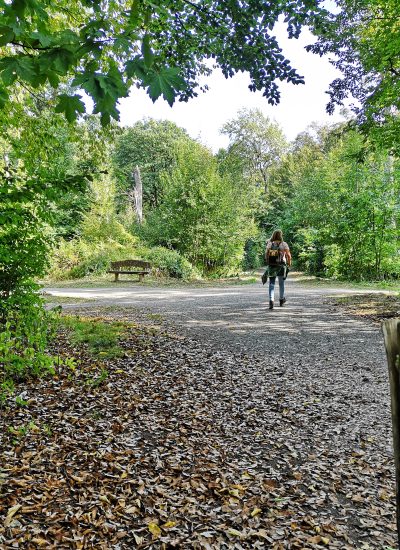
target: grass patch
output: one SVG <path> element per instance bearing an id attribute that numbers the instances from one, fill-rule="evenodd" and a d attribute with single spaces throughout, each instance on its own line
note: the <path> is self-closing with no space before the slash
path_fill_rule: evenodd
<path id="1" fill-rule="evenodd" d="M 163 320 L 163 316 L 161 314 L 155 313 L 148 313 L 147 316 L 148 319 L 156 320 L 157 321 L 161 321 Z"/>
<path id="2" fill-rule="evenodd" d="M 60 326 L 69 330 L 69 339 L 72 345 L 77 346 L 85 345 L 89 353 L 94 356 L 104 359 L 114 359 L 122 356 L 124 352 L 119 343 L 120 339 L 123 338 L 128 327 L 126 323 L 117 321 L 109 322 L 99 319 L 92 319 L 70 316 L 62 316 L 60 320 Z"/>

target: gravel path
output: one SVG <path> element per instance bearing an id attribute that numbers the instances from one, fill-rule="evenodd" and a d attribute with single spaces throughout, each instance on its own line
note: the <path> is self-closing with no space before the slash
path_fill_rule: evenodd
<path id="1" fill-rule="evenodd" d="M 74 298 L 90 298 L 96 300 L 87 304 L 90 308 L 95 305 L 133 307 L 153 315 L 160 315 L 168 322 L 185 329 L 191 334 L 215 342 L 216 346 L 222 346 L 252 354 L 273 356 L 279 360 L 302 360 L 340 363 L 346 361 L 364 368 L 368 366 L 381 369 L 385 362 L 382 336 L 378 325 L 350 317 L 327 303 L 326 296 L 350 293 L 350 290 L 323 287 L 313 288 L 288 280 L 287 285 L 288 301 L 283 308 L 277 307 L 272 311 L 268 311 L 267 289 L 259 284 L 212 288 L 159 288 L 155 289 L 137 286 L 124 286 L 96 289 L 46 289 L 50 294 Z"/>
<path id="2" fill-rule="evenodd" d="M 207 398 L 210 419 L 217 431 L 227 433 L 225 444 L 230 462 L 241 468 L 261 472 L 288 487 L 295 477 L 303 488 L 293 498 L 311 509 L 310 516 L 326 526 L 335 520 L 335 537 L 331 531 L 328 538 L 335 548 L 389 548 L 394 545 L 394 527 L 393 474 L 388 381 L 382 335 L 378 324 L 353 318 L 329 304 L 326 296 L 348 292 L 342 289 L 314 288 L 289 280 L 287 287 L 288 304 L 269 312 L 265 288 L 258 284 L 232 287 L 181 289 L 155 289 L 127 286 L 99 289 L 47 289 L 53 295 L 96 299 L 78 307 L 93 312 L 99 306 L 119 306 L 141 318 L 156 320 L 159 314 L 172 331 L 182 331 L 192 339 L 194 352 L 200 356 L 204 350 L 204 371 L 193 363 L 193 391 L 184 390 L 181 401 L 184 408 L 189 393 L 196 409 L 196 399 L 204 402 L 203 388 Z M 303 549 L 324 547 L 325 541 L 317 533 L 314 544 L 304 545 Z M 283 548 L 301 548 L 289 543 L 285 529 L 282 534 Z M 226 352 L 226 364 L 220 376 L 219 366 Z M 258 438 L 259 433 L 269 434 L 264 443 Z M 162 381 L 168 390 L 170 372 Z M 220 426 L 219 418 L 232 418 Z M 296 511 L 304 520 L 305 512 Z M 256 417 L 251 417 L 251 411 L 257 411 Z M 179 369 L 184 367 L 180 356 Z"/>

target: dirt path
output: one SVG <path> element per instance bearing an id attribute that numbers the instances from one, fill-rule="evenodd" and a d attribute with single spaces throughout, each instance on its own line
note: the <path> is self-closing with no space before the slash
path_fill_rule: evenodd
<path id="1" fill-rule="evenodd" d="M 360 363 L 384 361 L 381 333 L 378 326 L 348 316 L 325 302 L 328 295 L 347 294 L 353 291 L 334 288 L 313 288 L 289 280 L 287 286 L 288 303 L 282 308 L 277 307 L 272 311 L 268 310 L 266 288 L 258 284 L 212 288 L 151 288 L 123 285 L 108 288 L 68 289 L 46 289 L 52 295 L 94 299 L 95 303 L 89 303 L 88 307 L 95 305 L 132 307 L 154 315 L 160 315 L 168 322 L 183 328 L 191 334 L 215 341 L 216 345 L 222 345 L 249 353 L 276 355 L 276 337 L 279 337 L 279 356 L 327 358 L 341 361 L 343 357 L 350 358 L 355 354 Z"/>
<path id="2" fill-rule="evenodd" d="M 271 311 L 267 309 L 266 289 L 257 284 L 225 288 L 161 289 L 121 286 L 108 289 L 48 289 L 54 295 L 97 299 L 80 305 L 79 309 L 93 315 L 101 308 L 104 315 L 111 317 L 122 315 L 156 323 L 161 315 L 163 327 L 185 339 L 174 347 L 169 339 L 159 339 L 155 345 L 158 357 L 134 389 L 146 402 L 136 426 L 137 448 L 147 452 L 168 471 L 171 460 L 188 480 L 196 470 L 200 478 L 190 490 L 176 489 L 181 497 L 187 491 L 194 500 L 190 528 L 186 525 L 181 539 L 175 534 L 166 536 L 165 543 L 178 540 L 181 548 L 327 548 L 388 549 L 395 546 L 394 521 L 393 472 L 387 375 L 380 325 L 348 316 L 327 303 L 326 296 L 345 293 L 342 289 L 311 288 L 289 281 L 287 306 Z M 219 498 L 200 496 L 196 504 L 196 484 L 207 487 L 204 465 L 199 469 L 202 458 L 208 460 L 218 480 L 225 479 Z M 166 492 L 165 476 L 161 475 L 157 483 Z"/>

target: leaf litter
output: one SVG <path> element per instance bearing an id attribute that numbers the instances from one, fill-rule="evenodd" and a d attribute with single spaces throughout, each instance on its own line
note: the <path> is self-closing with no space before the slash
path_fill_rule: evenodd
<path id="1" fill-rule="evenodd" d="M 123 357 L 100 361 L 89 354 L 84 346 L 71 345 L 66 332 L 60 332 L 53 351 L 78 360 L 76 369 L 60 365 L 54 377 L 19 384 L 18 389 L 28 406 L 18 408 L 11 397 L 1 411 L 0 482 L 0 548 L 148 549 L 156 548 L 231 549 L 381 549 L 395 547 L 394 471 L 387 404 L 376 403 L 374 391 L 362 394 L 355 384 L 351 365 L 336 374 L 330 385 L 322 384 L 317 375 L 322 366 L 285 358 L 280 362 L 216 347 L 210 342 L 192 338 L 159 322 L 157 326 L 136 311 L 104 308 L 103 317 L 107 320 L 136 317 L 137 326 L 131 325 L 121 342 Z M 99 385 L 91 383 L 104 368 L 108 375 Z M 374 418 L 362 413 L 366 402 L 373 404 Z M 99 316 L 99 309 L 85 308 L 85 315 Z"/>

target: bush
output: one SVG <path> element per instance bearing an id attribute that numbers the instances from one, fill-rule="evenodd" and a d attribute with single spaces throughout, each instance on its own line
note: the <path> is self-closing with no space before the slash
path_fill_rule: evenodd
<path id="1" fill-rule="evenodd" d="M 45 310 L 42 298 L 38 294 L 38 286 L 31 283 L 27 283 L 15 289 L 7 298 L 0 301 L 0 370 L 2 386 L 9 379 L 19 380 L 31 376 L 38 376 L 44 372 L 52 372 L 53 359 L 46 353 L 47 340 L 54 332 L 55 327 L 53 314 Z"/>
<path id="2" fill-rule="evenodd" d="M 149 261 L 156 270 L 162 275 L 181 279 L 200 278 L 199 272 L 192 266 L 188 260 L 187 260 L 177 252 L 163 247 L 155 247 L 150 249 L 146 249 L 141 252 L 143 259 Z"/>
<path id="3" fill-rule="evenodd" d="M 39 374 L 52 369 L 52 360 L 46 352 L 48 336 L 52 329 L 51 316 L 44 308 L 44 304 L 38 293 L 38 286 L 31 282 L 36 278 L 42 276 L 46 269 L 51 241 L 49 227 L 49 202 L 45 192 L 47 187 L 36 177 L 28 178 L 24 172 L 16 168 L 9 167 L 5 168 L 0 166 L 0 209 L 2 216 L 0 229 L 0 400 L 4 395 L 4 390 L 11 387 L 12 381 Z"/>
<path id="4" fill-rule="evenodd" d="M 113 241 L 103 242 L 99 242 L 91 244 L 85 241 L 77 239 L 70 241 L 63 241 L 57 250 L 54 251 L 52 262 L 48 275 L 51 279 L 58 280 L 63 280 L 81 278 L 91 275 L 95 275 L 104 274 L 109 268 L 112 261 L 137 257 L 135 245 L 136 240 L 132 237 L 131 245 L 124 245 Z"/>
<path id="5" fill-rule="evenodd" d="M 299 229 L 295 235 L 293 249 L 293 254 L 297 259 L 298 268 L 310 274 L 317 276 L 325 276 L 324 253 L 324 248 L 319 238 L 318 231 L 310 228 L 308 229 Z"/>

